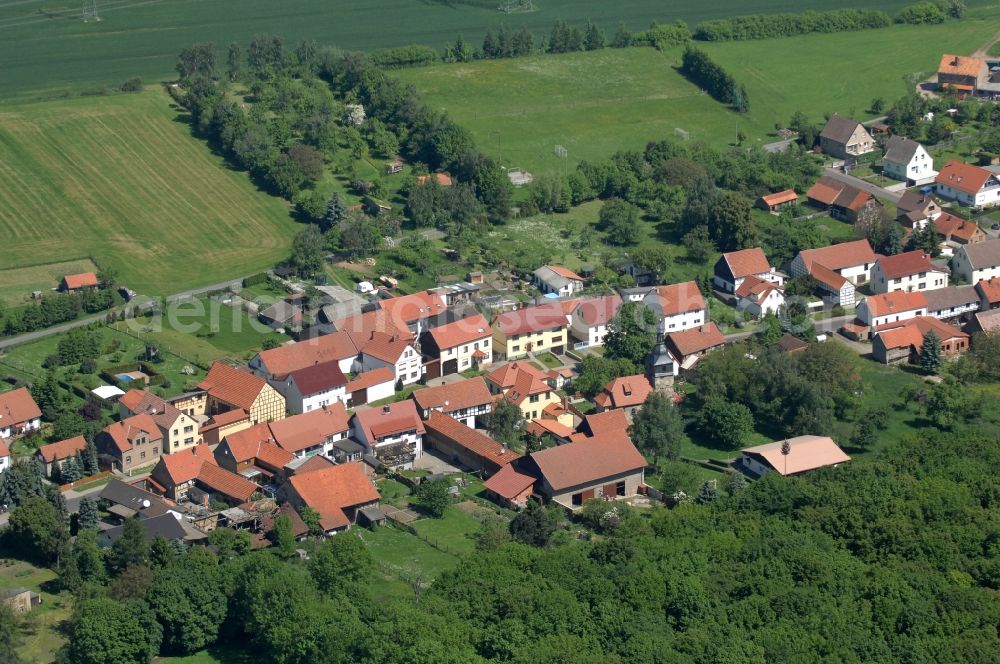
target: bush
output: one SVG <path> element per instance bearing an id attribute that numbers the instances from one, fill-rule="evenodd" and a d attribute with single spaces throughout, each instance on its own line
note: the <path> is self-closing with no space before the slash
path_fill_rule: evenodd
<path id="1" fill-rule="evenodd" d="M 660 50 L 674 46 L 678 46 L 687 42 L 691 39 L 691 30 L 685 22 L 679 19 L 671 24 L 659 24 L 654 21 L 648 30 L 635 33 L 631 36 L 631 45 L 645 45 L 654 47 Z"/>
<path id="2" fill-rule="evenodd" d="M 916 4 L 905 7 L 896 17 L 895 22 L 903 24 L 936 24 L 943 23 L 946 18 L 945 12 L 935 4 L 931 2 L 921 2 Z"/>
<path id="3" fill-rule="evenodd" d="M 704 52 L 688 45 L 683 55 L 681 71 L 685 76 L 698 85 L 704 87 L 711 96 L 722 103 L 731 104 L 740 112 L 744 112 L 749 109 L 749 101 L 745 88 L 737 84 L 734 78 L 717 64 Z"/>
<path id="4" fill-rule="evenodd" d="M 424 45 L 414 44 L 400 47 L 378 49 L 369 54 L 368 58 L 370 62 L 388 68 L 395 68 L 424 65 L 436 62 L 440 57 L 434 48 Z"/>
<path id="5" fill-rule="evenodd" d="M 119 89 L 122 92 L 138 92 L 142 91 L 143 86 L 141 78 L 135 77 L 127 80 L 120 84 Z"/>

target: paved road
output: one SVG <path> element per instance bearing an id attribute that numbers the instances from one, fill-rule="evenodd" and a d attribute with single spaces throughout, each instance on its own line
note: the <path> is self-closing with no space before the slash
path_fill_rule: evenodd
<path id="1" fill-rule="evenodd" d="M 869 192 L 873 194 L 881 200 L 886 200 L 897 204 L 903 194 L 891 192 L 884 188 L 848 174 L 843 173 L 841 170 L 833 168 L 825 168 L 825 175 L 844 183 Z"/>
<path id="2" fill-rule="evenodd" d="M 83 327 L 92 323 L 104 321 L 108 311 L 99 314 L 13 337 L 0 339 L 0 350 L 41 339 L 79 327 Z M 166 302 L 177 302 L 208 292 L 227 289 L 242 284 L 242 278 L 218 283 L 169 295 L 164 298 Z M 138 296 L 139 303 L 135 300 L 128 305 L 131 307 L 148 308 L 154 299 Z M 121 307 L 110 310 L 116 312 L 122 309 Z"/>
<path id="3" fill-rule="evenodd" d="M 765 151 L 772 153 L 777 153 L 786 151 L 790 145 L 797 140 L 793 138 L 765 144 L 762 146 Z"/>

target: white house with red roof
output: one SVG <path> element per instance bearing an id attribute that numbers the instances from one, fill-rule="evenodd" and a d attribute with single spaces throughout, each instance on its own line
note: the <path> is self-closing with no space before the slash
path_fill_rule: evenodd
<path id="1" fill-rule="evenodd" d="M 99 281 L 97 276 L 93 271 L 69 275 L 65 275 L 60 284 L 60 291 L 69 292 L 85 288 L 95 288 L 99 286 Z"/>
<path id="2" fill-rule="evenodd" d="M 401 469 L 412 469 L 413 461 L 422 455 L 422 443 L 425 429 L 413 400 L 405 400 L 374 408 L 359 409 L 354 415 L 351 421 L 353 437 L 365 447 L 367 452 L 371 454 L 383 464 L 390 467 Z"/>
<path id="3" fill-rule="evenodd" d="M 0 437 L 0 473 L 1 473 L 11 466 L 10 448 L 6 440 Z"/>
<path id="4" fill-rule="evenodd" d="M 643 405 L 652 391 L 652 387 L 646 377 L 640 374 L 616 378 L 607 383 L 602 390 L 593 400 L 599 411 L 621 410 L 629 417 Z"/>
<path id="5" fill-rule="evenodd" d="M 784 304 L 785 300 L 783 287 L 777 283 L 760 279 L 752 275 L 745 278 L 735 292 L 737 310 L 747 312 L 755 318 L 760 318 L 769 313 L 777 314 L 779 310 Z"/>
<path id="6" fill-rule="evenodd" d="M 572 310 L 570 328 L 573 337 L 589 346 L 602 346 L 608 331 L 608 324 L 617 313 L 622 304 L 622 299 L 619 294 L 580 300 Z"/>
<path id="7" fill-rule="evenodd" d="M 924 316 L 928 314 L 926 297 L 920 292 L 915 292 L 895 291 L 895 292 L 866 296 L 856 307 L 856 317 L 862 324 L 871 326 L 874 330 L 894 325 L 918 316 Z"/>
<path id="8" fill-rule="evenodd" d="M 447 312 L 447 303 L 440 293 L 435 293 L 431 291 L 422 291 L 417 293 L 380 300 L 376 303 L 380 311 L 384 311 L 392 325 L 397 328 L 406 328 L 414 335 L 418 335 L 428 328 L 433 326 L 438 318 Z M 378 329 L 383 332 L 390 332 L 390 328 Z"/>
<path id="9" fill-rule="evenodd" d="M 725 344 L 725 337 L 713 320 L 704 325 L 686 330 L 672 333 L 665 336 L 664 341 L 666 348 L 679 364 L 679 369 L 690 370 L 703 355 Z"/>
<path id="10" fill-rule="evenodd" d="M 423 362 L 412 337 L 402 337 L 397 335 L 379 332 L 373 332 L 368 340 L 361 348 L 361 358 L 360 369 L 362 373 L 384 367 L 388 367 L 393 369 L 397 381 L 405 385 L 417 382 L 423 373 Z"/>
<path id="11" fill-rule="evenodd" d="M 1000 177 L 991 171 L 956 160 L 950 160 L 935 178 L 936 192 L 939 196 L 950 199 L 971 207 L 991 207 L 1000 203 Z"/>
<path id="12" fill-rule="evenodd" d="M 336 403 L 346 403 L 349 396 L 346 387 L 349 382 L 340 367 L 340 363 L 335 359 L 292 371 L 285 376 L 284 380 L 276 383 L 275 387 L 284 398 L 289 411 L 296 414 L 309 412 Z"/>
<path id="13" fill-rule="evenodd" d="M 348 397 L 347 406 L 356 407 L 383 400 L 394 395 L 396 379 L 394 368 L 383 367 L 359 374 L 347 383 L 346 390 Z"/>
<path id="14" fill-rule="evenodd" d="M 0 394 L 0 438 L 10 438 L 38 430 L 40 426 L 41 411 L 27 389 L 23 387 Z"/>
<path id="15" fill-rule="evenodd" d="M 566 267 L 555 265 L 546 265 L 535 270 L 533 274 L 533 283 L 544 293 L 551 293 L 563 297 L 571 296 L 583 289 L 585 279 Z"/>
<path id="16" fill-rule="evenodd" d="M 302 341 L 287 344 L 268 350 L 264 350 L 250 360 L 249 365 L 252 371 L 270 382 L 280 381 L 291 372 L 327 362 L 336 361 L 344 374 L 351 372 L 359 351 L 348 333 L 341 331 L 306 339 Z"/>
<path id="17" fill-rule="evenodd" d="M 928 254 L 921 250 L 915 250 L 890 256 L 879 256 L 871 272 L 871 290 L 875 293 L 885 293 L 897 291 L 926 291 L 948 287 L 949 271 L 933 264 Z"/>
<path id="18" fill-rule="evenodd" d="M 480 366 L 492 363 L 493 348 L 492 343 L 493 331 L 485 317 L 481 313 L 433 328 L 421 335 L 421 351 L 427 358 L 439 360 L 441 376 L 457 373 L 471 369 L 474 364 Z"/>
<path id="19" fill-rule="evenodd" d="M 713 281 L 714 286 L 720 290 L 733 294 L 738 289 L 744 280 L 751 277 L 781 286 L 784 282 L 785 275 L 778 272 L 770 265 L 762 249 L 757 247 L 722 254 L 714 266 Z"/>
<path id="20" fill-rule="evenodd" d="M 305 458 L 319 454 L 329 457 L 337 456 L 336 448 L 338 443 L 347 439 L 350 433 L 350 419 L 344 404 L 339 402 L 268 424 L 271 437 L 277 446 L 297 458 Z"/>
<path id="21" fill-rule="evenodd" d="M 869 282 L 871 271 L 878 257 L 866 239 L 862 239 L 819 248 L 802 250 L 793 260 L 790 267 L 793 278 L 811 275 L 822 281 L 816 274 L 817 266 L 826 269 L 827 273 L 832 272 L 855 285 Z"/>
<path id="22" fill-rule="evenodd" d="M 743 449 L 740 464 L 756 476 L 761 476 L 771 472 L 784 476 L 796 475 L 829 466 L 835 467 L 840 464 L 850 461 L 850 457 L 828 436 L 803 435 L 783 440 Z"/>
<path id="23" fill-rule="evenodd" d="M 707 305 L 697 284 L 693 280 L 682 283 L 660 286 L 651 289 L 642 299 L 642 303 L 652 311 L 659 320 L 658 331 L 661 335 L 693 328 L 705 324 L 708 319 Z"/>

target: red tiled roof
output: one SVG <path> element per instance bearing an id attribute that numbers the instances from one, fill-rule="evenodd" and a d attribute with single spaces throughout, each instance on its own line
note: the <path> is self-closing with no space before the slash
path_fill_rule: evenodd
<path id="1" fill-rule="evenodd" d="M 411 347 L 412 341 L 412 336 L 401 336 L 377 332 L 373 332 L 367 342 L 362 345 L 361 353 L 389 363 L 395 364 L 407 349 Z"/>
<path id="2" fill-rule="evenodd" d="M 493 398 L 483 377 L 475 377 L 440 386 L 421 389 L 413 392 L 412 397 L 421 410 L 440 409 L 446 413 L 492 403 Z"/>
<path id="3" fill-rule="evenodd" d="M 246 501 L 259 489 L 258 485 L 241 476 L 208 462 L 202 464 L 200 471 L 196 480 L 213 491 L 220 493 L 239 501 Z"/>
<path id="4" fill-rule="evenodd" d="M 511 465 L 507 464 L 484 482 L 484 488 L 508 500 L 512 500 L 532 486 L 537 478 L 515 468 Z"/>
<path id="5" fill-rule="evenodd" d="M 843 189 L 821 180 L 812 186 L 806 193 L 807 198 L 828 206 L 833 204 Z"/>
<path id="6" fill-rule="evenodd" d="M 275 468 L 281 468 L 294 458 L 292 454 L 277 445 L 267 423 L 261 423 L 244 430 L 227 435 L 223 444 L 228 447 L 236 463 L 241 463 L 253 459 L 258 459 Z"/>
<path id="7" fill-rule="evenodd" d="M 131 390 L 119 399 L 119 403 L 125 402 L 125 407 L 133 414 L 145 413 L 151 416 L 161 430 L 166 430 L 172 427 L 182 415 L 181 411 L 154 393 L 144 390 Z"/>
<path id="8" fill-rule="evenodd" d="M 845 277 L 834 271 L 819 263 L 813 263 L 810 269 L 810 275 L 819 282 L 827 286 L 835 292 L 839 292 L 848 281 Z"/>
<path id="9" fill-rule="evenodd" d="M 737 279 L 754 275 L 770 272 L 770 265 L 762 249 L 757 247 L 732 252 L 724 253 L 721 258 L 726 262 L 733 277 Z"/>
<path id="10" fill-rule="evenodd" d="M 752 295 L 757 296 L 758 301 L 766 297 L 771 290 L 784 291 L 781 287 L 771 282 L 763 280 L 751 275 L 745 278 L 735 293 L 738 297 L 746 298 Z"/>
<path id="11" fill-rule="evenodd" d="M 82 435 L 53 443 L 40 446 L 38 452 L 46 463 L 51 463 L 58 459 L 65 459 L 78 454 L 84 450 L 86 446 L 86 440 Z"/>
<path id="12" fill-rule="evenodd" d="M 979 73 L 983 70 L 983 60 L 973 57 L 948 54 L 943 54 L 940 61 L 938 71 L 939 74 L 948 74 L 957 76 L 978 77 Z"/>
<path id="13" fill-rule="evenodd" d="M 261 352 L 258 357 L 263 368 L 273 376 L 283 376 L 294 371 L 333 360 L 340 360 L 355 356 L 358 351 L 347 332 L 333 332 L 333 333 L 312 338 Z"/>
<path id="14" fill-rule="evenodd" d="M 504 396 L 507 400 L 519 405 L 525 401 L 529 396 L 543 394 L 551 390 L 549 384 L 545 381 L 544 376 L 540 378 L 535 374 L 523 370 L 519 370 L 514 375 L 514 383 L 506 392 Z"/>
<path id="15" fill-rule="evenodd" d="M 762 196 L 762 200 L 769 206 L 779 205 L 796 201 L 798 197 L 795 191 L 791 189 L 787 189 L 782 191 Z"/>
<path id="16" fill-rule="evenodd" d="M 969 339 L 969 335 L 935 318 L 928 316 L 918 316 L 905 322 L 900 326 L 879 333 L 876 339 L 888 349 L 911 347 L 919 350 L 923 344 L 924 338 L 929 331 L 933 330 L 942 342 L 951 339 Z"/>
<path id="17" fill-rule="evenodd" d="M 877 256 L 866 239 L 862 239 L 854 241 L 836 244 L 821 248 L 801 250 L 800 254 L 807 270 L 811 273 L 813 264 L 818 263 L 834 271 L 863 264 L 874 263 Z"/>
<path id="18" fill-rule="evenodd" d="M 316 453 L 303 463 L 292 470 L 292 474 L 302 474 L 327 468 L 336 464 L 326 457 Z"/>
<path id="19" fill-rule="evenodd" d="M 331 360 L 293 371 L 287 375 L 293 381 L 301 394 L 306 396 L 334 389 L 346 385 L 348 381 L 341 369 L 337 360 Z"/>
<path id="20" fill-rule="evenodd" d="M 982 280 L 977 283 L 975 287 L 981 298 L 990 304 L 1000 302 L 1000 278 L 995 277 L 988 280 Z"/>
<path id="21" fill-rule="evenodd" d="M 927 307 L 927 302 L 923 292 L 912 292 L 897 291 L 886 293 L 868 296 L 863 300 L 866 304 L 868 311 L 872 317 L 884 316 L 889 314 L 917 310 Z"/>
<path id="22" fill-rule="evenodd" d="M 109 425 L 103 429 L 112 439 L 120 452 L 126 452 L 132 448 L 132 442 L 139 433 L 146 433 L 150 441 L 161 440 L 162 435 L 154 420 L 147 414 L 143 413 L 126 418 L 120 421 Z"/>
<path id="23" fill-rule="evenodd" d="M 580 317 L 588 327 L 592 327 L 606 325 L 617 313 L 622 304 L 622 298 L 617 294 L 595 298 L 591 298 L 580 301 L 575 307 L 575 311 L 579 311 Z"/>
<path id="24" fill-rule="evenodd" d="M 579 429 L 587 429 L 592 436 L 604 436 L 614 434 L 623 434 L 628 435 L 627 431 L 629 427 L 628 419 L 624 412 L 619 410 L 611 410 L 598 413 L 590 413 L 584 416 L 584 420 Z"/>
<path id="25" fill-rule="evenodd" d="M 118 403 L 123 406 L 129 411 L 135 413 L 139 405 L 147 392 L 145 390 L 131 389 L 119 398 Z"/>
<path id="26" fill-rule="evenodd" d="M 683 283 L 661 286 L 655 289 L 663 317 L 702 310 L 707 306 L 700 290 L 694 281 L 683 282 Z"/>
<path id="27" fill-rule="evenodd" d="M 162 456 L 157 464 L 165 470 L 167 476 L 174 486 L 190 481 L 198 477 L 204 464 L 216 465 L 216 462 L 208 444 L 200 444 L 172 454 Z"/>
<path id="28" fill-rule="evenodd" d="M 530 455 L 553 490 L 560 491 L 578 486 L 598 483 L 607 478 L 625 473 L 638 471 L 645 468 L 646 461 L 631 442 L 617 437 L 607 439 L 597 438 L 550 448 L 535 452 Z"/>
<path id="29" fill-rule="evenodd" d="M 950 160 L 939 173 L 934 181 L 938 184 L 946 185 L 954 189 L 973 196 L 982 189 L 994 174 L 984 169 L 956 160 Z"/>
<path id="30" fill-rule="evenodd" d="M 221 413 L 215 415 L 201 425 L 200 430 L 202 433 L 249 419 L 249 415 L 246 410 L 240 409 L 235 409 Z"/>
<path id="31" fill-rule="evenodd" d="M 485 376 L 486 380 L 495 385 L 502 391 L 506 390 L 514 386 L 517 381 L 519 374 L 526 373 L 544 382 L 546 378 L 545 374 L 531 364 L 526 362 L 515 361 L 510 363 L 503 365 L 495 369 Z"/>
<path id="32" fill-rule="evenodd" d="M 715 322 L 710 322 L 699 327 L 672 333 L 667 336 L 667 341 L 677 352 L 680 356 L 684 357 L 723 345 L 725 341 L 725 337 L 721 332 Z"/>
<path id="33" fill-rule="evenodd" d="M 198 384 L 199 389 L 205 390 L 211 396 L 235 407 L 250 410 L 266 384 L 263 379 L 246 371 L 221 362 L 215 362 L 202 382 Z"/>
<path id="34" fill-rule="evenodd" d="M 574 431 L 569 427 L 560 423 L 556 420 L 552 419 L 536 419 L 528 422 L 525 426 L 525 430 L 540 437 L 546 434 L 551 434 L 558 438 L 562 438 L 568 440 Z"/>
<path id="35" fill-rule="evenodd" d="M 921 250 L 915 250 L 890 256 L 880 256 L 877 262 L 885 276 L 889 279 L 897 279 L 925 272 L 946 272 L 931 263 L 929 256 Z"/>
<path id="36" fill-rule="evenodd" d="M 979 225 L 972 221 L 959 217 L 947 212 L 943 212 L 938 218 L 934 220 L 935 229 L 939 234 L 948 238 L 958 239 L 967 242 L 980 231 Z"/>
<path id="37" fill-rule="evenodd" d="M 349 428 L 349 421 L 346 409 L 340 401 L 322 408 L 269 423 L 270 432 L 275 442 L 284 450 L 293 454 L 299 451 L 325 442 L 329 437 L 346 432 Z"/>
<path id="38" fill-rule="evenodd" d="M 8 392 L 0 393 L 0 428 L 29 421 L 41 417 L 41 412 L 27 388 L 22 387 Z"/>
<path id="39" fill-rule="evenodd" d="M 347 383 L 346 390 L 348 394 L 362 389 L 389 382 L 395 382 L 396 378 L 394 370 L 389 367 L 380 367 L 373 370 L 362 373 L 356 376 L 354 380 Z"/>
<path id="40" fill-rule="evenodd" d="M 558 275 L 571 280 L 584 281 L 583 277 L 582 277 L 573 271 L 563 266 L 550 264 L 545 266 L 554 272 Z"/>
<path id="41" fill-rule="evenodd" d="M 0 458 L 7 457 L 10 455 L 10 449 L 5 438 L 0 438 Z"/>
<path id="42" fill-rule="evenodd" d="M 382 300 L 378 304 L 380 309 L 387 312 L 394 321 L 398 320 L 406 323 L 410 323 L 446 312 L 447 306 L 442 296 L 428 291 L 423 291 L 418 293 Z"/>
<path id="43" fill-rule="evenodd" d="M 345 509 L 379 501 L 381 496 L 358 462 L 337 465 L 310 472 L 294 474 L 289 480 L 295 491 L 305 504 L 319 513 L 321 526 L 326 530 L 345 527 L 350 524 L 344 512 Z"/>
<path id="44" fill-rule="evenodd" d="M 486 318 L 480 314 L 472 316 L 432 329 L 429 334 L 440 351 L 486 339 L 492 336 L 492 330 Z"/>
<path id="45" fill-rule="evenodd" d="M 790 475 L 850 461 L 850 457 L 844 453 L 831 438 L 811 435 L 802 435 L 782 441 L 778 441 L 741 450 L 745 454 L 760 457 L 777 472 L 782 475 Z M 781 450 L 786 441 L 790 448 L 789 454 L 784 455 Z"/>
<path id="46" fill-rule="evenodd" d="M 525 333 L 542 331 L 567 326 L 567 320 L 562 304 L 558 303 L 523 308 L 502 314 L 495 321 L 496 329 L 508 337 Z"/>
<path id="47" fill-rule="evenodd" d="M 70 275 L 65 275 L 64 280 L 67 289 L 71 290 L 86 287 L 95 287 L 99 285 L 98 278 L 94 272 L 86 272 Z"/>
<path id="48" fill-rule="evenodd" d="M 595 397 L 594 402 L 599 406 L 606 409 L 615 409 L 632 407 L 643 404 L 653 389 L 645 376 L 641 374 L 615 378 L 603 387 L 602 392 Z"/>
<path id="49" fill-rule="evenodd" d="M 435 435 L 446 439 L 485 460 L 500 466 L 507 464 L 521 456 L 504 445 L 496 441 L 481 431 L 469 427 L 450 416 L 440 412 L 434 411 L 425 423 L 428 436 Z"/>
<path id="50" fill-rule="evenodd" d="M 411 400 L 398 401 L 381 408 L 374 408 L 360 409 L 355 413 L 354 418 L 365 433 L 367 441 L 372 441 L 405 431 L 416 430 L 420 435 L 425 432 L 423 424 L 417 412 L 415 403 Z"/>
<path id="51" fill-rule="evenodd" d="M 334 324 L 337 330 L 346 334 L 356 348 L 360 348 L 370 340 L 373 332 L 383 333 L 403 337 L 412 336 L 405 320 L 395 318 L 399 312 L 391 312 L 383 310 L 376 310 L 338 320 Z"/>

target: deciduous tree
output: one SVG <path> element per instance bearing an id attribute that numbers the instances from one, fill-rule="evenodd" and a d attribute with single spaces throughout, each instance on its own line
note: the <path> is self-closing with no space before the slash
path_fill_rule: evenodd
<path id="1" fill-rule="evenodd" d="M 642 407 L 634 416 L 629 431 L 630 436 L 640 450 L 652 454 L 654 466 L 658 464 L 661 457 L 670 460 L 676 460 L 680 455 L 682 444 L 686 437 L 684 431 L 684 423 L 678 410 L 669 397 L 659 392 L 655 391 L 650 393 Z"/>

